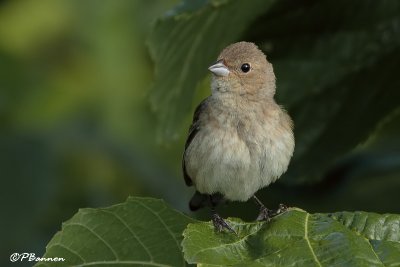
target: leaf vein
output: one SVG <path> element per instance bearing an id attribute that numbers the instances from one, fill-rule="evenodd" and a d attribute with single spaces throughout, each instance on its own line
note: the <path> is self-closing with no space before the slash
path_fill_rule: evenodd
<path id="1" fill-rule="evenodd" d="M 149 257 L 151 262 L 154 260 L 152 255 L 148 249 L 140 239 L 134 232 L 131 228 L 120 216 L 115 213 L 105 210 L 100 210 L 106 213 L 108 213 L 112 215 L 116 218 L 129 230 L 132 235 L 138 242 L 143 248 L 145 250 Z"/>
<path id="2" fill-rule="evenodd" d="M 171 230 L 165 223 L 159 214 L 157 213 L 147 206 L 139 201 L 135 200 L 133 201 L 137 202 L 137 203 L 142 206 L 156 216 L 166 229 L 171 236 L 175 242 L 177 246 L 179 252 L 180 250 L 181 252 L 181 248 L 178 241 L 175 236 Z M 186 266 L 184 258 L 182 256 L 182 266 Z"/>
<path id="3" fill-rule="evenodd" d="M 369 239 L 368 241 L 368 239 L 364 237 L 364 239 L 369 245 L 371 249 L 373 254 L 377 259 L 381 264 L 382 262 L 383 267 L 384 265 L 384 263 L 383 262 L 376 253 L 370 241 Z"/>
<path id="4" fill-rule="evenodd" d="M 237 241 L 230 243 L 222 244 L 217 246 L 209 247 L 197 250 L 197 252 L 193 254 L 194 257 L 202 252 L 209 250 L 213 250 L 219 248 L 231 246 L 237 244 L 244 242 L 246 242 L 246 238 L 258 232 L 259 230 L 258 228 L 256 231 L 252 232 L 247 235 L 244 236 Z M 192 230 L 192 232 L 197 232 L 201 234 L 202 234 L 202 232 L 197 230 Z M 242 257 L 244 256 L 240 255 L 242 259 L 244 258 Z"/>
<path id="5" fill-rule="evenodd" d="M 311 245 L 308 235 L 308 229 L 309 217 L 309 213 L 306 213 L 305 219 L 304 236 L 305 239 L 307 243 L 313 257 L 318 266 L 322 267 L 322 266 L 315 253 Z"/>
<path id="6" fill-rule="evenodd" d="M 70 223 L 65 226 L 79 226 L 84 228 L 85 229 L 86 229 L 100 240 L 106 245 L 113 254 L 116 259 L 116 260 L 120 260 L 119 259 L 116 252 L 114 250 L 101 236 L 85 225 L 80 223 Z"/>
<path id="7" fill-rule="evenodd" d="M 61 243 L 56 243 L 52 245 L 47 248 L 47 250 L 49 250 L 53 247 L 59 246 L 60 247 L 68 251 L 77 256 L 83 261 L 81 262 L 85 262 L 85 258 L 84 260 L 81 255 L 77 252 L 66 246 Z"/>

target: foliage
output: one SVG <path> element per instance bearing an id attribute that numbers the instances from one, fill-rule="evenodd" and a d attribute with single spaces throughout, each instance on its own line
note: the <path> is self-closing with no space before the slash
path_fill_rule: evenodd
<path id="1" fill-rule="evenodd" d="M 383 215 L 363 212 L 341 212 L 330 214 L 310 214 L 301 209 L 293 208 L 275 217 L 269 222 L 246 223 L 238 219 L 230 219 L 229 223 L 237 232 L 238 236 L 228 232 L 216 233 L 211 223 L 196 221 L 172 209 L 162 201 L 153 199 L 130 197 L 126 202 L 108 208 L 92 209 L 82 209 L 74 217 L 63 224 L 62 230 L 55 235 L 48 245 L 44 257 L 62 257 L 67 260 L 61 264 L 66 266 L 77 265 L 81 266 L 92 265 L 123 266 L 186 266 L 181 250 L 182 232 L 184 237 L 182 244 L 185 259 L 190 263 L 200 263 L 204 266 L 370 266 L 391 266 L 400 263 L 400 216 L 387 214 Z M 53 266 L 48 263 L 41 263 L 36 266 Z"/>
<path id="2" fill-rule="evenodd" d="M 236 219 L 230 222 L 241 237 L 237 237 L 227 234 L 214 234 L 211 225 L 207 223 L 195 224 L 190 224 L 184 233 L 185 238 L 183 242 L 184 251 L 186 260 L 191 263 L 200 263 L 216 266 L 368 266 L 392 266 L 400 263 L 400 237 L 399 226 L 400 216 L 387 214 L 382 215 L 373 213 L 359 212 L 341 212 L 330 214 L 311 214 L 296 208 L 291 208 L 286 212 L 274 218 L 268 223 L 246 223 Z"/>
<path id="3" fill-rule="evenodd" d="M 181 250 L 180 244 L 182 239 L 182 232 L 188 223 L 196 221 L 170 208 L 163 201 L 147 198 L 138 198 L 130 197 L 126 202 L 106 208 L 94 209 L 82 209 L 62 226 L 62 231 L 58 232 L 49 243 L 44 257 L 62 257 L 66 261 L 57 263 L 66 266 L 104 265 L 111 266 L 125 265 L 134 266 L 186 266 Z M 42 262 L 35 266 L 53 266 L 48 262 Z"/>

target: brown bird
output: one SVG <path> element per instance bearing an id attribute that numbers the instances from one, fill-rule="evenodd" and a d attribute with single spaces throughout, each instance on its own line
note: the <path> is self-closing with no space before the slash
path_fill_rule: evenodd
<path id="1" fill-rule="evenodd" d="M 272 65 L 267 60 L 263 53 L 255 44 L 247 42 L 239 42 L 230 45 L 223 50 L 214 64 L 208 68 L 212 73 L 211 91 L 213 93 L 199 104 L 195 111 L 193 120 L 185 146 L 182 163 L 184 178 L 188 186 L 194 185 L 196 192 L 189 204 L 191 210 L 196 210 L 207 205 L 211 206 L 213 223 L 216 229 L 220 231 L 224 228 L 234 231 L 215 211 L 217 204 L 223 200 L 236 201 L 247 201 L 252 196 L 260 206 L 259 220 L 268 220 L 272 213 L 258 199 L 254 194 L 260 189 L 267 186 L 279 178 L 287 169 L 294 150 L 293 124 L 288 114 L 274 100 L 276 84 Z"/>

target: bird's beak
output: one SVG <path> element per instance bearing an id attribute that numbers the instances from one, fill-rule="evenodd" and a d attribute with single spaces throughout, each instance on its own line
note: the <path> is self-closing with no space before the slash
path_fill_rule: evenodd
<path id="1" fill-rule="evenodd" d="M 228 76 L 230 72 L 229 70 L 223 62 L 222 58 L 221 60 L 218 60 L 215 64 L 211 65 L 208 69 L 214 74 L 218 76 Z"/>

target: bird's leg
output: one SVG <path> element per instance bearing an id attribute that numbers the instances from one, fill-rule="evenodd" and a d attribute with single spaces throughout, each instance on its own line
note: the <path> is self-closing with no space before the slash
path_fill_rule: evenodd
<path id="1" fill-rule="evenodd" d="M 255 195 L 253 197 L 256 203 L 260 206 L 260 210 L 259 215 L 258 215 L 256 220 L 259 221 L 269 221 L 272 217 L 271 215 L 272 211 L 267 208 Z"/>
<path id="2" fill-rule="evenodd" d="M 271 218 L 276 216 L 286 211 L 288 207 L 283 204 L 279 204 L 279 206 L 277 210 L 270 210 L 254 195 L 253 197 L 255 201 L 260 207 L 260 212 L 257 218 L 258 221 L 269 221 Z"/>
<path id="3" fill-rule="evenodd" d="M 210 196 L 210 200 L 212 216 L 212 220 L 215 230 L 219 231 L 217 232 L 222 232 L 224 228 L 232 232 L 236 235 L 237 235 L 236 231 L 222 218 L 218 215 L 215 209 L 216 204 L 213 200 L 211 194 Z"/>

